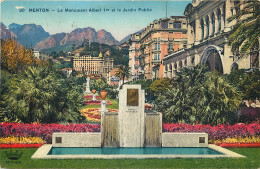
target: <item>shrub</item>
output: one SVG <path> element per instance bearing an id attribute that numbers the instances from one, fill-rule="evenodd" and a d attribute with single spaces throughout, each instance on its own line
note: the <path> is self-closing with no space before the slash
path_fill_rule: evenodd
<path id="1" fill-rule="evenodd" d="M 203 65 L 199 65 L 192 68 L 185 68 L 180 72 L 178 74 L 178 78 L 174 87 L 168 90 L 164 93 L 160 95 L 155 103 L 158 111 L 163 113 L 164 120 L 167 122 L 181 123 L 179 122 L 192 123 L 210 124 L 214 125 L 222 123 L 232 123 L 236 122 L 236 111 L 239 107 L 242 100 L 240 94 L 234 86 L 230 85 L 226 78 L 221 75 L 217 72 L 208 72 L 207 68 Z"/>
<path id="2" fill-rule="evenodd" d="M 247 107 L 240 109 L 239 114 L 239 118 L 240 122 L 249 123 L 256 120 L 260 118 L 260 108 L 256 107 L 257 108 L 251 107 Z"/>

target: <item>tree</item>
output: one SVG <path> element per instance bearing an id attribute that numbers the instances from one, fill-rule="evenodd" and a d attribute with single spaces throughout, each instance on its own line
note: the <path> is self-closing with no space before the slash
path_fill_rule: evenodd
<path id="1" fill-rule="evenodd" d="M 66 53 L 63 51 L 59 51 L 58 56 L 61 56 L 66 57 Z"/>
<path id="2" fill-rule="evenodd" d="M 244 100 L 255 100 L 260 97 L 260 71 L 256 69 L 257 70 L 252 70 L 248 71 L 248 70 L 241 69 L 236 71 L 231 72 L 231 74 L 227 75 L 227 77 L 232 85 L 236 86 L 242 94 Z"/>
<path id="3" fill-rule="evenodd" d="M 128 67 L 124 65 L 120 65 L 118 70 L 116 74 L 116 76 L 123 80 L 123 84 L 122 85 L 124 84 L 124 81 L 126 77 L 129 78 L 130 74 L 130 67 Z"/>
<path id="4" fill-rule="evenodd" d="M 158 79 L 154 81 L 153 82 L 150 86 L 150 89 L 154 94 L 159 95 L 157 94 L 162 93 L 164 92 L 169 88 L 171 84 L 171 80 L 168 78 L 164 78 L 162 79 Z"/>
<path id="5" fill-rule="evenodd" d="M 96 80 L 91 80 L 90 83 L 90 87 L 92 91 L 94 89 L 98 91 L 104 90 L 106 90 L 110 87 L 109 86 L 103 79 L 98 79 Z"/>
<path id="6" fill-rule="evenodd" d="M 176 82 L 176 85 L 169 89 L 164 93 L 159 96 L 156 102 L 157 108 L 160 112 L 163 112 L 164 118 L 167 122 L 178 122 L 193 123 L 198 122 L 204 124 L 209 124 L 230 123 L 234 122 L 236 116 L 236 112 L 242 100 L 240 95 L 235 87 L 230 85 L 228 81 L 222 76 L 216 72 L 208 72 L 206 67 L 202 65 L 199 65 L 193 68 L 185 68 L 182 72 L 178 73 L 178 78 Z"/>
<path id="7" fill-rule="evenodd" d="M 1 41 L 1 68 L 2 70 L 6 70 L 12 73 L 16 73 L 20 72 L 30 65 L 36 64 L 36 60 L 33 56 L 33 54 L 32 50 L 28 49 L 21 45 L 17 42 L 11 39 L 6 40 L 8 41 Z"/>
<path id="8" fill-rule="evenodd" d="M 61 73 L 57 72 L 55 68 L 41 67 L 30 67 L 24 71 L 25 72 L 14 76 L 8 83 L 7 81 L 8 90 L 1 98 L 1 104 L 7 109 L 5 116 L 9 118 L 18 119 L 25 123 L 36 122 L 46 123 L 65 122 L 80 122 L 82 119 L 81 115 L 78 111 L 78 108 L 82 105 L 83 99 L 81 94 L 82 92 L 82 86 L 76 85 L 73 80 L 69 80 L 63 77 Z"/>
<path id="9" fill-rule="evenodd" d="M 254 46 L 257 45 L 258 39 L 260 36 L 260 1 L 258 0 L 246 0 L 239 3 L 234 7 L 239 9 L 241 5 L 244 5 L 243 9 L 237 10 L 237 14 L 228 19 L 229 22 L 236 20 L 237 22 L 234 27 L 232 31 L 232 33 L 229 40 L 229 44 L 231 45 L 233 51 L 235 51 L 239 50 L 240 55 L 237 57 L 242 57 L 249 53 Z"/>

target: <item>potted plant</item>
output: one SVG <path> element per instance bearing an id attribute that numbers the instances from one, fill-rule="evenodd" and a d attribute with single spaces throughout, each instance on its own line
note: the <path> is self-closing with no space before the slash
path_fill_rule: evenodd
<path id="1" fill-rule="evenodd" d="M 107 96 L 107 92 L 108 94 L 107 90 L 102 90 L 100 91 L 100 95 L 103 101 L 104 100 L 105 100 Z"/>
<path id="2" fill-rule="evenodd" d="M 95 94 L 96 92 L 95 88 L 94 90 L 93 88 L 92 93 Z"/>

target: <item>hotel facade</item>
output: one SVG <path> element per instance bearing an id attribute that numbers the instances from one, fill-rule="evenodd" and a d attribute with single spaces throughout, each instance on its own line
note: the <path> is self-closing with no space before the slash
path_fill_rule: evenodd
<path id="1" fill-rule="evenodd" d="M 172 78 L 176 77 L 176 72 L 180 71 L 181 68 L 194 66 L 200 63 L 206 64 L 211 71 L 216 70 L 222 73 L 227 74 L 234 70 L 240 69 L 257 68 L 259 69 L 259 40 L 253 51 L 251 51 L 249 55 L 241 59 L 238 59 L 238 52 L 235 53 L 231 51 L 231 47 L 228 43 L 228 39 L 230 35 L 232 27 L 235 25 L 236 21 L 228 22 L 228 18 L 236 14 L 244 5 L 238 6 L 239 1 L 235 0 L 214 1 L 197 0 L 193 0 L 193 2 L 187 5 L 184 13 L 188 20 L 188 30 L 187 34 L 188 38 L 187 43 L 187 48 L 177 51 L 164 57 L 163 62 L 163 71 L 164 69 L 163 77 L 167 77 Z"/>
<path id="2" fill-rule="evenodd" d="M 104 77 L 106 77 L 110 70 L 114 69 L 114 60 L 111 58 L 107 57 L 103 57 L 102 53 L 101 55 L 100 53 L 99 57 L 94 57 L 90 55 L 77 56 L 73 58 L 73 69 L 76 71 L 80 71 L 84 72 L 88 75 L 94 74 L 95 75 L 101 75 Z"/>
<path id="3" fill-rule="evenodd" d="M 145 79 L 150 79 L 163 78 L 164 71 L 162 61 L 164 56 L 175 51 L 179 50 L 187 45 L 187 23 L 186 16 L 172 16 L 169 18 L 164 18 L 157 20 L 155 20 L 149 25 L 140 32 L 136 33 L 131 36 L 129 52 L 129 66 L 131 69 L 131 75 L 130 80 Z"/>

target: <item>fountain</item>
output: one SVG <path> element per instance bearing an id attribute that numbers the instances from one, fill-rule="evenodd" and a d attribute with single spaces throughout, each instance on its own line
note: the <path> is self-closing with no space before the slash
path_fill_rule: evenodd
<path id="1" fill-rule="evenodd" d="M 31 157 L 35 159 L 49 159 L 58 158 L 62 159 L 67 158 L 98 158 L 102 159 L 125 158 L 206 158 L 229 157 L 245 157 L 238 154 L 215 145 L 208 145 L 208 133 L 162 133 L 162 113 L 151 111 L 145 111 L 144 105 L 145 97 L 144 90 L 141 89 L 141 85 L 123 85 L 123 88 L 119 90 L 119 112 L 109 112 L 106 107 L 107 103 L 106 101 L 107 91 L 101 91 L 102 102 L 101 107 L 101 133 L 53 133 L 52 138 L 52 145 L 45 145 L 38 149 L 36 153 Z"/>

